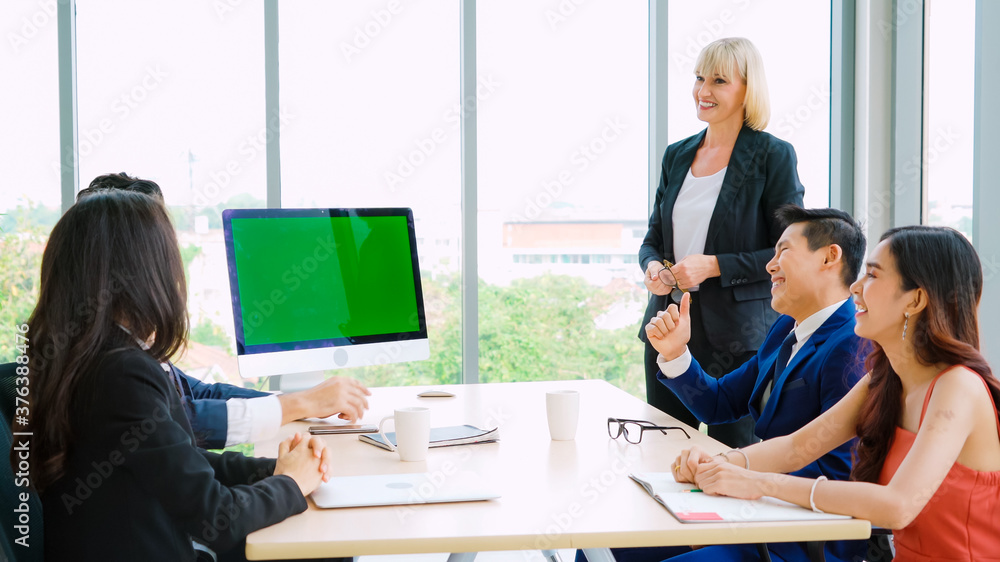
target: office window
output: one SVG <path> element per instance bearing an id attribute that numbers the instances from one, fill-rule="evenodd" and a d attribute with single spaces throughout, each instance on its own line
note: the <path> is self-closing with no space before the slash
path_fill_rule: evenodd
<path id="1" fill-rule="evenodd" d="M 431 351 L 431 358 L 425 361 L 365 367 L 347 373 L 371 385 L 455 383 L 461 380 L 460 178 L 459 141 L 459 2 L 410 3 L 394 0 L 331 2 L 314 0 L 280 4 L 280 107 L 290 120 L 281 133 L 282 207 L 411 207 L 414 213 Z"/>
<path id="2" fill-rule="evenodd" d="M 484 382 L 602 378 L 637 395 L 644 395 L 641 346 L 636 336 L 647 296 L 636 265 L 590 263 L 589 255 L 596 250 L 623 256 L 637 254 L 640 242 L 630 235 L 633 221 L 645 223 L 647 217 L 648 69 L 648 2 L 598 2 L 558 6 L 526 0 L 482 0 L 477 3 L 478 70 L 482 86 L 478 102 L 480 379 Z M 519 263 L 512 256 L 529 251 L 557 258 Z M 621 311 L 618 322 L 605 321 L 610 310 Z"/>
<path id="3" fill-rule="evenodd" d="M 952 2 L 930 1 L 927 9 L 925 55 L 926 59 L 925 112 L 927 121 L 924 131 L 924 169 L 926 192 L 924 217 L 928 224 L 950 226 L 962 232 L 971 239 L 972 233 L 974 109 L 970 89 L 974 79 L 975 0 L 957 0 Z M 912 162 L 912 169 L 919 172 L 919 162 Z"/>
<path id="4" fill-rule="evenodd" d="M 771 119 L 765 131 L 792 144 L 798 157 L 798 173 L 805 190 L 804 203 L 806 207 L 825 207 L 829 205 L 830 33 L 831 4 L 827 1 L 774 0 L 767 2 L 734 2 L 730 0 L 708 0 L 700 2 L 669 2 L 668 27 L 669 58 L 668 135 L 671 144 L 705 129 L 705 123 L 697 119 L 692 90 L 694 83 L 694 64 L 702 48 L 714 40 L 726 37 L 746 37 L 754 43 L 763 57 L 771 104 Z"/>
<path id="5" fill-rule="evenodd" d="M 242 384 L 236 364 L 233 317 L 221 223 L 221 210 L 232 207 L 263 207 L 265 202 L 265 159 L 263 142 L 269 131 L 264 121 L 263 1 L 246 1 L 227 10 L 223 4 L 184 0 L 167 3 L 138 3 L 125 0 L 77 0 L 77 37 L 80 183 L 83 188 L 97 175 L 121 171 L 158 182 L 176 227 L 188 283 L 188 305 L 191 329 L 188 353 L 176 362 L 189 374 L 201 379 Z"/>
<path id="6" fill-rule="evenodd" d="M 0 64 L 4 85 L 0 90 L 0 103 L 4 108 L 5 135 L 0 136 L 0 176 L 3 180 L 0 184 L 0 324 L 6 331 L 0 335 L 0 362 L 11 362 L 16 355 L 13 326 L 26 322 L 36 302 L 41 254 L 50 231 L 61 215 L 58 109 L 58 74 L 56 5 L 26 0 L 0 2 L 0 21 L 5 22 L 4 45 L 0 50 Z"/>

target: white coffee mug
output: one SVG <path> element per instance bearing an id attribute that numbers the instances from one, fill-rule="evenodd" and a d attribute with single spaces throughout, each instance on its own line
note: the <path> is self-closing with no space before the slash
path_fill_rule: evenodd
<path id="1" fill-rule="evenodd" d="M 572 390 L 557 390 L 546 392 L 546 410 L 550 435 L 552 440 L 573 440 L 577 429 L 579 414 L 579 392 Z"/>
<path id="2" fill-rule="evenodd" d="M 383 418 L 379 424 L 379 432 L 384 442 L 394 451 L 398 452 L 402 461 L 426 461 L 429 444 L 430 432 L 430 409 L 423 407 L 409 407 L 394 410 L 394 415 Z M 396 442 L 395 446 L 386 436 L 383 428 L 385 421 L 394 420 Z"/>

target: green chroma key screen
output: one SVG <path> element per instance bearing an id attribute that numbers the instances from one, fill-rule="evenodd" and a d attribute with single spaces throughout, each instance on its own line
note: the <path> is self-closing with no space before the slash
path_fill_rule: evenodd
<path id="1" fill-rule="evenodd" d="M 232 218 L 231 225 L 245 344 L 249 346 L 415 332 L 419 330 L 418 307 L 406 216 L 320 216 L 316 217 Z"/>

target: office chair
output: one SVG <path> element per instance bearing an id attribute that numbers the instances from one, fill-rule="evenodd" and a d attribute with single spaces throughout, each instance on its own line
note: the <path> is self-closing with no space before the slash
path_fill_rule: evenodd
<path id="1" fill-rule="evenodd" d="M 11 431 L 10 418 L 14 411 L 15 381 L 15 363 L 0 365 L 0 407 L 3 411 L 3 419 L 0 425 L 0 505 L 5 507 L 0 512 L 0 552 L 5 556 L 4 560 L 16 560 L 22 562 L 41 562 L 43 558 L 43 527 L 42 508 L 40 500 L 34 491 L 17 485 L 18 481 L 10 461 L 14 438 Z M 14 511 L 23 504 L 27 507 L 28 528 L 27 547 L 14 542 L 23 535 L 14 527 L 22 524 L 23 513 Z M 24 493 L 28 493 L 28 501 L 23 503 L 19 497 Z"/>
<path id="2" fill-rule="evenodd" d="M 871 536 L 868 541 L 866 560 L 868 562 L 890 562 L 894 557 L 894 553 L 892 539 L 892 530 L 873 526 L 871 532 Z"/>
<path id="3" fill-rule="evenodd" d="M 871 530 L 871 535 L 867 542 L 866 562 L 889 562 L 895 557 L 892 548 L 892 530 L 873 526 Z M 809 558 L 811 562 L 825 562 L 824 546 L 826 541 L 807 541 L 806 545 Z M 758 544 L 758 549 L 762 560 L 769 561 L 770 557 L 765 544 Z"/>
<path id="4" fill-rule="evenodd" d="M 16 371 L 17 363 L 5 363 L 0 365 L 0 414 L 2 414 L 3 420 L 9 427 L 11 424 L 15 409 L 16 387 Z"/>

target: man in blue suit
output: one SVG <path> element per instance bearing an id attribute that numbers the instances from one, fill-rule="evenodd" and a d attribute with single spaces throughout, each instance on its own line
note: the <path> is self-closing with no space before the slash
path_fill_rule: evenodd
<path id="1" fill-rule="evenodd" d="M 326 417 L 337 413 L 343 419 L 353 421 L 361 418 L 368 406 L 366 396 L 371 394 L 360 382 L 346 377 L 332 377 L 308 390 L 277 395 L 222 383 L 206 383 L 187 375 L 169 362 L 162 365 L 170 375 L 181 394 L 182 403 L 197 441 L 197 446 L 207 449 L 218 449 L 246 442 L 252 442 L 273 437 L 281 425 L 307 417 Z M 164 204 L 162 191 L 156 182 L 118 173 L 99 176 L 76 195 L 78 201 L 93 193 L 103 190 L 115 189 L 143 193 Z"/>
<path id="2" fill-rule="evenodd" d="M 345 377 L 331 377 L 311 389 L 278 395 L 223 383 L 205 383 L 184 373 L 170 362 L 165 368 L 169 368 L 182 394 L 181 400 L 199 447 L 207 449 L 220 449 L 238 444 L 266 439 L 274 436 L 281 425 L 307 417 L 326 417 L 337 413 L 341 419 L 352 421 L 360 419 L 368 406 L 366 398 L 370 393 L 359 381 Z"/>
<path id="3" fill-rule="evenodd" d="M 646 324 L 646 334 L 659 355 L 658 380 L 676 394 L 703 423 L 714 424 L 734 421 L 749 415 L 755 420 L 755 434 L 763 440 L 786 435 L 806 425 L 840 400 L 864 374 L 863 360 L 868 344 L 854 333 L 854 305 L 848 288 L 857 279 L 865 254 L 865 238 L 859 224 L 848 213 L 834 209 L 806 209 L 785 205 L 776 212 L 785 229 L 776 245 L 774 258 L 765 266 L 771 278 L 772 308 L 781 315 L 771 327 L 755 357 L 717 380 L 705 372 L 685 348 L 690 334 L 689 295 L 685 295 L 679 307 L 671 305 Z M 831 479 L 848 480 L 851 467 L 850 450 L 853 442 L 848 442 L 793 474 L 813 478 L 824 475 Z M 759 559 L 756 545 L 734 545 L 703 548 L 683 555 L 680 559 L 727 560 Z M 863 541 L 827 542 L 826 560 L 850 560 L 863 554 Z M 794 543 L 769 544 L 772 560 L 807 560 L 805 545 Z M 725 454 L 730 461 L 741 465 L 746 460 L 737 450 Z M 754 329 L 748 325 L 731 329 Z"/>

